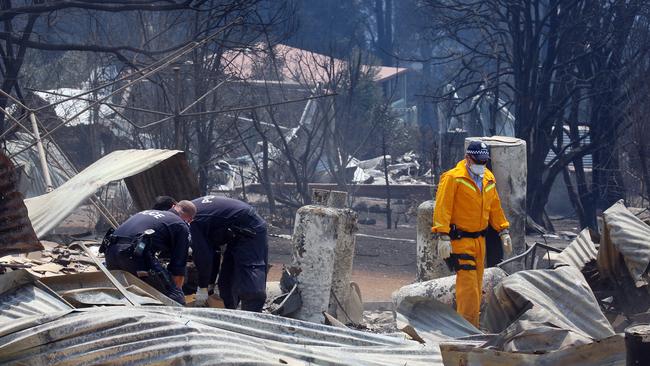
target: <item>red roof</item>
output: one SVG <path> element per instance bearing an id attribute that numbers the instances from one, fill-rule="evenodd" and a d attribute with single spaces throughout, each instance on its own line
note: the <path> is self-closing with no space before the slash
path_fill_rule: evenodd
<path id="1" fill-rule="evenodd" d="M 261 79 L 263 73 L 267 74 L 267 79 L 311 86 L 321 83 L 327 85 L 342 77 L 348 66 L 348 62 L 343 60 L 282 44 L 274 46 L 271 53 L 263 43 L 255 47 L 243 50 L 229 51 L 223 55 L 226 73 L 241 79 Z M 375 82 L 384 81 L 406 72 L 408 68 L 362 65 L 362 72 L 370 72 Z M 271 54 L 275 55 L 275 65 L 269 65 L 271 59 Z"/>

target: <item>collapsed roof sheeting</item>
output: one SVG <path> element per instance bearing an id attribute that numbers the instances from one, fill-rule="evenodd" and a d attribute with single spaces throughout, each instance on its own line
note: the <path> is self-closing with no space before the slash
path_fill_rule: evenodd
<path id="1" fill-rule="evenodd" d="M 7 365 L 63 365 L 86 364 L 136 365 L 227 364 L 284 364 L 299 365 L 315 364 L 346 365 L 443 365 L 438 346 L 425 346 L 403 339 L 326 326 L 263 314 L 222 309 L 158 307 L 137 308 L 117 306 L 79 310 L 56 317 L 47 315 L 37 318 L 36 326 L 33 318 L 13 320 L 11 328 L 4 328 L 8 325 L 0 323 L 0 363 Z"/>
<path id="2" fill-rule="evenodd" d="M 620 200 L 603 213 L 604 225 L 603 236 L 598 256 L 598 270 L 604 278 L 616 278 L 620 270 L 619 252 L 622 255 L 625 265 L 637 287 L 648 285 L 648 280 L 645 276 L 650 262 L 650 227 L 628 210 Z"/>
<path id="3" fill-rule="evenodd" d="M 129 301 L 119 292 L 104 273 L 100 272 L 86 272 L 88 273 L 71 274 L 63 276 L 42 277 L 39 281 L 54 291 L 60 296 L 78 308 L 91 306 L 124 305 L 130 305 Z M 153 305 L 180 306 L 176 302 L 168 298 L 146 283 L 130 273 L 117 270 L 109 271 L 115 279 L 122 284 L 132 297 L 137 300 L 140 305 Z"/>
<path id="4" fill-rule="evenodd" d="M 485 320 L 489 330 L 495 332 L 503 332 L 500 345 L 503 349 L 518 350 L 534 350 L 559 344 L 563 346 L 582 344 L 594 340 L 601 340 L 614 335 L 614 330 L 601 311 L 598 303 L 582 274 L 577 268 L 568 265 L 553 269 L 520 271 L 502 280 L 489 297 Z M 535 331 L 543 328 L 547 334 L 554 339 L 550 341 L 538 336 Z"/>
<path id="5" fill-rule="evenodd" d="M 596 260 L 598 251 L 591 238 L 589 229 L 587 228 L 582 231 L 570 245 L 566 248 L 557 256 L 557 260 L 563 263 L 571 265 L 581 270 L 588 263 L 593 260 Z"/>
<path id="6" fill-rule="evenodd" d="M 397 328 L 410 335 L 414 338 L 429 344 L 436 344 L 440 341 L 479 335 L 484 334 L 462 317 L 450 306 L 442 303 L 431 298 L 420 296 L 410 296 L 403 299 L 395 311 L 395 315 Z"/>
<path id="7" fill-rule="evenodd" d="M 89 197 L 95 193 L 98 189 L 112 181 L 123 179 L 132 176 L 148 169 L 178 154 L 182 154 L 182 151 L 150 149 L 151 150 L 125 150 L 115 151 L 97 161 L 62 185 L 49 193 L 25 200 L 33 228 L 39 238 L 43 237 L 46 233 L 55 227 Z"/>
<path id="8" fill-rule="evenodd" d="M 38 282 L 36 278 L 28 272 L 24 270 L 10 272 L 2 276 L 2 281 L 0 281 L 0 334 L 5 326 L 15 320 L 23 318 L 31 318 L 52 313 L 69 311 L 74 308 L 62 299 L 50 289 Z"/>
<path id="9" fill-rule="evenodd" d="M 28 217 L 22 194 L 17 189 L 17 175 L 13 164 L 9 158 L 0 152 L 0 257 L 10 254 L 40 250 L 44 249 L 37 238 Z"/>
<path id="10" fill-rule="evenodd" d="M 126 178 L 124 180 L 135 205 L 140 210 L 150 209 L 153 198 L 160 195 L 171 195 L 178 199 L 192 199 L 200 196 L 200 192 L 197 179 L 183 153 L 179 153 L 165 160 L 154 166 L 139 173 Z"/>
<path id="11" fill-rule="evenodd" d="M 20 167 L 22 173 L 19 188 L 26 197 L 33 197 L 46 193 L 46 180 L 41 169 L 38 150 L 36 146 L 29 146 L 32 142 L 32 138 L 26 133 L 18 132 L 14 140 L 7 140 L 6 144 L 8 153 L 12 155 L 18 152 L 20 152 L 12 158 L 16 165 Z M 43 142 L 49 164 L 50 177 L 54 186 L 57 187 L 63 184 L 68 178 L 66 171 L 70 172 L 75 170 L 68 163 L 61 151 L 48 139 Z"/>

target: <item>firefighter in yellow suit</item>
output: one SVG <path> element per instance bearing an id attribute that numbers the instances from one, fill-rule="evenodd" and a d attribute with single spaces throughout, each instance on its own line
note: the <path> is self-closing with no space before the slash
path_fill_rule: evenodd
<path id="1" fill-rule="evenodd" d="M 468 146 L 464 160 L 460 161 L 454 168 L 446 172 L 441 176 L 436 196 L 432 232 L 437 238 L 437 252 L 439 257 L 451 261 L 457 274 L 456 281 L 456 298 L 457 312 L 475 326 L 479 327 L 479 317 L 482 289 L 482 282 L 485 258 L 485 233 L 489 225 L 500 234 L 505 256 L 512 252 L 512 242 L 508 231 L 509 223 L 504 215 L 496 188 L 496 182 L 493 173 L 485 167 L 489 159 L 489 150 L 485 142 L 473 141 Z"/>

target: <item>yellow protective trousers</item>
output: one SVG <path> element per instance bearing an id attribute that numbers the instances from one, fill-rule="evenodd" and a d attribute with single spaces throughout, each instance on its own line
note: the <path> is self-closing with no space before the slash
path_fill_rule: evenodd
<path id="1" fill-rule="evenodd" d="M 459 259 L 459 265 L 476 266 L 476 270 L 468 269 L 459 269 L 456 273 L 456 302 L 457 312 L 476 327 L 479 327 L 481 297 L 482 297 L 482 283 L 484 267 L 485 249 L 485 237 L 477 238 L 464 238 L 452 241 L 452 254 L 467 254 L 475 258 L 474 261 L 463 259 Z"/>

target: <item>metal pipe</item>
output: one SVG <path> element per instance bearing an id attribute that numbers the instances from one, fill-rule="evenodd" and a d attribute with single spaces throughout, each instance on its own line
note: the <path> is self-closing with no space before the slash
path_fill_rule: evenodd
<path id="1" fill-rule="evenodd" d="M 48 165 L 47 162 L 44 148 L 42 142 L 37 122 L 34 113 L 30 113 L 30 118 L 35 139 L 39 155 L 40 162 L 43 175 L 45 180 L 46 188 L 46 192 L 50 192 L 53 190 L 53 186 Z"/>

